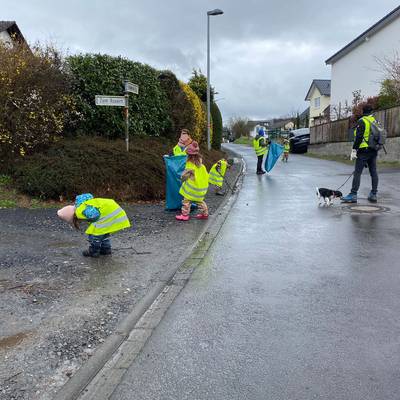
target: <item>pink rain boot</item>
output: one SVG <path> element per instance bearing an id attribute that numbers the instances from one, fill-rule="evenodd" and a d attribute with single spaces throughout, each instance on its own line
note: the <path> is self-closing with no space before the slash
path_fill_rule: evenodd
<path id="1" fill-rule="evenodd" d="M 183 221 L 188 221 L 190 219 L 189 215 L 185 215 L 181 214 L 180 215 L 176 215 L 176 220 Z"/>
<path id="2" fill-rule="evenodd" d="M 200 214 L 198 214 L 194 217 L 197 219 L 206 220 L 208 219 L 208 215 Z"/>

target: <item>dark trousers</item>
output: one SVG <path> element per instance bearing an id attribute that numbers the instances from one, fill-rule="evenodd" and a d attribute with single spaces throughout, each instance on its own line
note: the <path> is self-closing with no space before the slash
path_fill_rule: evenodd
<path id="1" fill-rule="evenodd" d="M 377 151 L 367 149 L 369 150 L 364 151 L 360 150 L 357 152 L 357 156 L 354 173 L 351 192 L 353 194 L 357 194 L 360 186 L 360 182 L 362 173 L 365 166 L 368 166 L 371 177 L 372 185 L 372 193 L 377 194 L 378 185 L 377 162 Z"/>
<path id="2" fill-rule="evenodd" d="M 88 239 L 90 246 L 90 251 L 94 253 L 105 252 L 111 251 L 111 247 L 110 234 L 106 234 L 104 235 L 88 235 Z"/>
<path id="3" fill-rule="evenodd" d="M 257 172 L 261 172 L 262 171 L 263 155 L 257 156 L 258 160 L 257 161 Z"/>

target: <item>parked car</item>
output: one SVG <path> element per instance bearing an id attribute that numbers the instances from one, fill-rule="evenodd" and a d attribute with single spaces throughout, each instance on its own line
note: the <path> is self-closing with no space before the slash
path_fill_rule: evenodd
<path id="1" fill-rule="evenodd" d="M 290 148 L 292 153 L 303 153 L 307 152 L 308 146 L 310 143 L 310 129 L 308 128 L 299 128 L 301 129 L 292 130 L 289 134 Z"/>

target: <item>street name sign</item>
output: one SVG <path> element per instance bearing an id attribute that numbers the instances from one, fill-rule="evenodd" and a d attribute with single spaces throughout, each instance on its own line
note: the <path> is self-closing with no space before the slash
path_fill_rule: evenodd
<path id="1" fill-rule="evenodd" d="M 126 105 L 126 101 L 125 96 L 114 96 L 96 95 L 95 98 L 95 104 L 98 106 L 112 106 L 125 107 Z"/>
<path id="2" fill-rule="evenodd" d="M 134 94 L 138 94 L 139 90 L 139 86 L 136 84 L 126 81 L 124 82 L 125 88 L 125 92 L 129 92 Z"/>

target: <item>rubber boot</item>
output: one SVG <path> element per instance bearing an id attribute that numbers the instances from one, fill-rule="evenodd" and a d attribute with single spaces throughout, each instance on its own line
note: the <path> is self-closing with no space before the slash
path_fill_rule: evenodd
<path id="1" fill-rule="evenodd" d="M 101 248 L 100 251 L 100 255 L 111 255 L 112 253 L 112 252 L 111 248 Z"/>
<path id="2" fill-rule="evenodd" d="M 181 214 L 180 215 L 176 215 L 176 220 L 181 221 L 188 221 L 190 219 L 189 215 L 185 215 Z"/>
<path id="3" fill-rule="evenodd" d="M 341 201 L 345 203 L 357 203 L 357 195 L 351 193 L 346 196 L 341 197 Z"/>
<path id="4" fill-rule="evenodd" d="M 208 219 L 208 215 L 201 214 L 197 214 L 195 217 L 196 219 L 200 219 L 204 220 Z"/>
<path id="5" fill-rule="evenodd" d="M 377 195 L 375 194 L 371 191 L 368 197 L 368 201 L 372 203 L 376 203 L 377 201 Z"/>
<path id="6" fill-rule="evenodd" d="M 82 253 L 83 256 L 86 257 L 98 258 L 100 255 L 100 250 L 96 251 L 94 251 L 90 246 L 88 250 L 84 250 Z"/>

